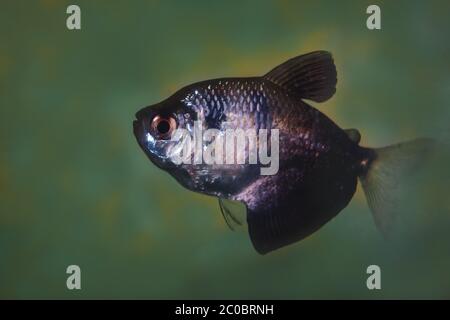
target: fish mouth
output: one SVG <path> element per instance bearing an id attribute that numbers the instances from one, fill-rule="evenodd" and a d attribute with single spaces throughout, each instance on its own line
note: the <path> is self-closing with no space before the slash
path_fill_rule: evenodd
<path id="1" fill-rule="evenodd" d="M 138 132 L 140 128 L 139 122 L 141 121 L 135 120 L 133 122 L 133 131 L 136 137 Z"/>
<path id="2" fill-rule="evenodd" d="M 135 113 L 135 118 L 133 121 L 133 131 L 136 138 L 141 146 L 142 147 L 144 147 L 145 143 L 145 139 L 147 127 L 145 124 L 146 121 L 149 117 L 149 112 L 148 107 L 144 107 Z"/>
<path id="3" fill-rule="evenodd" d="M 136 132 L 139 128 L 139 122 L 141 121 L 137 120 L 133 120 L 133 130 L 136 134 Z"/>
<path id="4" fill-rule="evenodd" d="M 141 147 L 142 149 L 144 146 L 143 142 L 144 134 L 142 123 L 139 119 L 135 119 L 134 121 L 133 119 L 133 132 L 138 143 Z"/>

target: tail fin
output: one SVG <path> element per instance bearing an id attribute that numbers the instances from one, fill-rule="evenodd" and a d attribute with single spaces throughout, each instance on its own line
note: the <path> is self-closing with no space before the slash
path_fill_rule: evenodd
<path id="1" fill-rule="evenodd" d="M 361 183 L 367 199 L 368 204 L 373 214 L 377 227 L 385 236 L 389 235 L 392 226 L 395 220 L 398 207 L 398 193 L 396 190 L 403 178 L 414 172 L 424 161 L 426 157 L 430 153 L 434 143 L 433 139 L 424 138 L 420 138 L 414 140 L 381 148 L 371 149 L 375 154 L 365 170 L 360 176 Z"/>

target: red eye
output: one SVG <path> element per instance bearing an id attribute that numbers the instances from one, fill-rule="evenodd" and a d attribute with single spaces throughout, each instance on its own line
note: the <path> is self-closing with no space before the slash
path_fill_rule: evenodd
<path id="1" fill-rule="evenodd" d="M 153 119 L 151 123 L 151 130 L 153 134 L 157 139 L 161 139 L 165 140 L 170 138 L 172 133 L 176 128 L 177 126 L 175 118 L 170 116 L 166 117 L 165 117 L 158 115 L 153 118 Z"/>

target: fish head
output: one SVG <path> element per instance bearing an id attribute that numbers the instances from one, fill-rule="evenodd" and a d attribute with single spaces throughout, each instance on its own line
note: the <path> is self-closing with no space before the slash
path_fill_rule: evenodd
<path id="1" fill-rule="evenodd" d="M 133 122 L 133 128 L 134 134 L 139 145 L 144 152 L 155 165 L 164 170 L 170 170 L 179 166 L 173 161 L 173 153 L 179 152 L 180 142 L 172 139 L 175 132 L 180 129 L 190 129 L 195 118 L 195 114 L 190 110 L 180 101 L 176 99 L 169 98 L 157 104 L 145 107 L 140 110 L 136 113 L 136 118 Z"/>
<path id="2" fill-rule="evenodd" d="M 215 112 L 211 112 L 210 106 L 204 101 L 208 100 L 198 98 L 199 93 L 206 90 L 200 86 L 193 87 L 184 88 L 165 100 L 157 104 L 145 107 L 136 113 L 136 119 L 133 123 L 135 137 L 141 148 L 156 166 L 172 175 L 180 184 L 190 190 L 217 196 L 232 193 L 235 188 L 240 188 L 240 180 L 247 180 L 254 176 L 254 171 L 258 170 L 258 166 L 252 166 L 250 173 L 248 164 L 227 164 L 207 163 L 201 154 L 216 141 L 212 139 L 206 139 L 201 135 L 209 129 L 214 129 L 222 138 L 227 128 L 225 115 Z M 185 138 L 189 140 L 190 147 L 186 149 Z M 183 158 L 180 162 L 180 153 Z"/>

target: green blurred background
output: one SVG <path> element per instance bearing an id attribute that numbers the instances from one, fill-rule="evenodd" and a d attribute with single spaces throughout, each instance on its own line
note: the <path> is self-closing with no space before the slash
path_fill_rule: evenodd
<path id="1" fill-rule="evenodd" d="M 223 221 L 216 200 L 184 190 L 166 173 L 152 165 L 138 146 L 132 133 L 133 114 L 142 107 L 159 101 L 184 85 L 209 78 L 259 75 L 295 55 L 318 49 L 331 50 L 338 69 L 338 92 L 331 101 L 316 106 L 343 127 L 360 128 L 364 145 L 381 146 L 424 135 L 445 139 L 449 136 L 450 102 L 450 6 L 448 1 L 375 1 L 382 9 L 382 31 L 369 31 L 366 27 L 366 8 L 372 1 L 128 1 L 11 1 L 0 3 L 0 126 L 0 298 L 370 298 L 450 298 L 450 177 L 448 156 L 434 157 L 429 169 L 406 182 L 402 197 L 401 225 L 388 242 L 377 232 L 360 188 L 349 206 L 318 232 L 301 242 L 265 256 L 258 255 L 252 247 L 246 232 L 231 232 Z M 69 32 L 66 27 L 66 9 L 69 4 L 79 4 L 82 14 L 82 30 Z M 382 273 L 382 291 L 369 291 L 366 287 L 366 267 L 371 264 L 380 265 Z M 66 287 L 66 267 L 72 264 L 80 265 L 82 272 L 82 290 L 69 291 Z"/>

